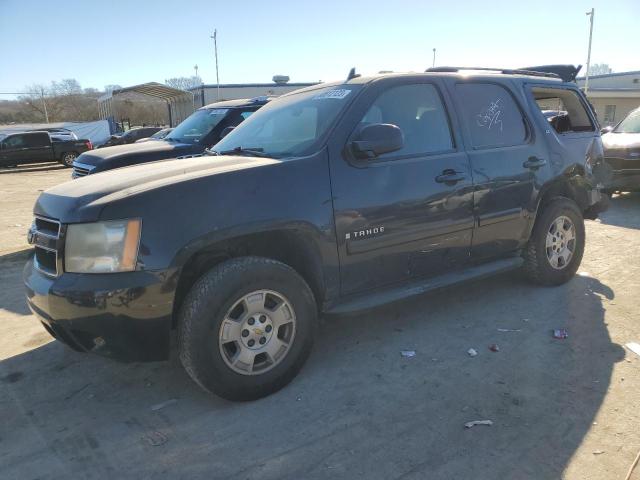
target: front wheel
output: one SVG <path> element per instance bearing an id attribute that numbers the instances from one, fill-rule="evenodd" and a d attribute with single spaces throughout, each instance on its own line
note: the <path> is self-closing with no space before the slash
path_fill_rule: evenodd
<path id="1" fill-rule="evenodd" d="M 66 152 L 62 154 L 62 155 L 60 163 L 61 163 L 66 166 L 71 167 L 72 167 L 73 163 L 78 156 L 76 152 Z"/>
<path id="2" fill-rule="evenodd" d="M 524 270 L 530 280 L 542 285 L 559 285 L 566 282 L 574 276 L 581 262 L 585 244 L 585 232 L 583 216 L 575 202 L 567 198 L 559 197 L 552 200 L 544 206 L 536 221 L 524 255 Z"/>
<path id="3" fill-rule="evenodd" d="M 290 267 L 274 260 L 257 257 L 244 257 L 227 261 L 213 268 L 196 282 L 187 296 L 180 311 L 178 333 L 181 362 L 188 373 L 202 388 L 230 400 L 253 400 L 277 391 L 290 382 L 301 368 L 311 351 L 316 332 L 316 306 L 313 295 L 305 281 Z"/>

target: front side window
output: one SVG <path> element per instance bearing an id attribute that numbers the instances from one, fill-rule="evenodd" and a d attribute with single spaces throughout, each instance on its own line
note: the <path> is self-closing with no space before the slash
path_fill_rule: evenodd
<path id="1" fill-rule="evenodd" d="M 614 130 L 615 133 L 640 133 L 640 109 L 636 109 L 629 114 Z"/>
<path id="2" fill-rule="evenodd" d="M 24 138 L 24 136 L 20 135 L 15 135 L 17 136 L 12 136 L 7 138 L 4 142 L 5 146 L 5 148 L 21 148 L 25 146 L 26 146 Z"/>
<path id="3" fill-rule="evenodd" d="M 519 145 L 525 143 L 527 136 L 526 124 L 521 111 L 510 93 L 503 87 L 495 84 L 473 83 L 456 84 L 456 90 L 462 115 L 462 120 L 466 125 L 470 134 L 473 148 L 492 148 Z"/>
<path id="4" fill-rule="evenodd" d="M 454 147 L 446 111 L 436 87 L 430 84 L 415 84 L 394 87 L 387 90 L 378 97 L 361 120 L 356 131 L 369 124 L 378 123 L 392 124 L 400 128 L 404 137 L 404 147 L 400 150 L 382 155 L 378 158 L 400 157 L 448 151 Z"/>
<path id="5" fill-rule="evenodd" d="M 229 109 L 221 108 L 210 108 L 196 111 L 182 122 L 165 138 L 168 140 L 174 140 L 179 142 L 192 144 L 197 143 L 212 131 L 226 116 L 229 112 Z"/>
<path id="6" fill-rule="evenodd" d="M 317 88 L 287 95 L 270 102 L 252 115 L 221 140 L 213 149 L 217 152 L 224 152 L 242 149 L 249 149 L 273 158 L 281 158 L 306 155 L 314 151 L 321 143 L 325 135 L 341 113 L 361 88 L 361 85 L 340 85 L 331 87 Z"/>
<path id="7" fill-rule="evenodd" d="M 615 119 L 616 105 L 606 105 L 605 108 L 604 117 L 603 119 L 604 123 L 610 123 L 608 124 L 614 123 Z"/>

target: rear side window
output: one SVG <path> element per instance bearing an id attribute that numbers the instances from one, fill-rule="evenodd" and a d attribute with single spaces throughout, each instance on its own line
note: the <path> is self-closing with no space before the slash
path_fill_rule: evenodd
<path id="1" fill-rule="evenodd" d="M 26 145 L 27 147 L 32 148 L 47 146 L 49 145 L 49 135 L 46 133 L 35 133 L 31 134 L 25 135 Z"/>
<path id="2" fill-rule="evenodd" d="M 455 85 L 463 120 L 469 131 L 473 148 L 492 148 L 510 146 L 523 144 L 526 140 L 527 134 L 526 124 L 521 111 L 512 96 L 504 87 L 493 84 L 468 83 Z"/>
<path id="3" fill-rule="evenodd" d="M 586 109 L 586 105 L 582 102 L 576 91 L 569 89 L 552 88 L 542 87 L 533 87 L 531 90 L 535 100 L 542 113 L 556 132 L 562 134 L 580 132 L 594 132 L 595 128 Z"/>
<path id="4" fill-rule="evenodd" d="M 6 148 L 19 148 L 24 147 L 26 146 L 25 137 L 24 135 L 16 135 L 6 138 L 4 141 Z"/>
<path id="5" fill-rule="evenodd" d="M 404 137 L 404 146 L 401 150 L 382 155 L 378 158 L 383 159 L 395 157 L 425 154 L 449 151 L 453 149 L 453 144 L 447 114 L 439 94 L 435 87 L 429 84 L 416 84 L 393 87 L 381 94 L 369 109 L 360 122 L 358 130 L 369 124 L 378 123 L 384 123 L 396 125 L 402 130 Z"/>

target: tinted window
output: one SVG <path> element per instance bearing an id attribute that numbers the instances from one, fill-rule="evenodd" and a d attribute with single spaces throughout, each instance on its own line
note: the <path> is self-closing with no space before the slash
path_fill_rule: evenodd
<path id="1" fill-rule="evenodd" d="M 4 142 L 6 148 L 21 148 L 26 146 L 24 135 L 15 135 L 7 138 Z"/>
<path id="2" fill-rule="evenodd" d="M 35 148 L 39 147 L 48 146 L 50 142 L 49 139 L 49 135 L 46 133 L 34 133 L 32 134 L 25 135 L 26 146 L 30 148 Z"/>
<path id="3" fill-rule="evenodd" d="M 394 87 L 386 91 L 379 96 L 360 122 L 359 129 L 368 124 L 377 123 L 384 123 L 396 125 L 402 130 L 404 137 L 404 146 L 401 150 L 382 155 L 378 158 L 383 158 L 439 152 L 453 149 L 453 144 L 447 116 L 443 103 L 435 87 L 429 84 L 417 84 Z"/>
<path id="4" fill-rule="evenodd" d="M 456 89 L 463 120 L 470 133 L 473 148 L 510 146 L 524 143 L 527 135 L 525 124 L 522 114 L 510 93 L 503 87 L 492 84 L 457 84 Z"/>
<path id="5" fill-rule="evenodd" d="M 191 115 L 177 126 L 174 129 L 166 138 L 170 140 L 174 140 L 185 143 L 196 143 L 211 132 L 226 116 L 230 109 L 216 108 L 198 110 Z"/>

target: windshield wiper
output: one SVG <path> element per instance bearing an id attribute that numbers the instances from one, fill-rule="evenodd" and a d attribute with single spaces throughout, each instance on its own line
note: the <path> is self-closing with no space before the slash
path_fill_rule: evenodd
<path id="1" fill-rule="evenodd" d="M 271 155 L 264 153 L 264 148 L 244 148 L 239 146 L 233 149 L 221 151 L 210 150 L 212 155 L 242 155 L 260 157 L 271 157 Z"/>

